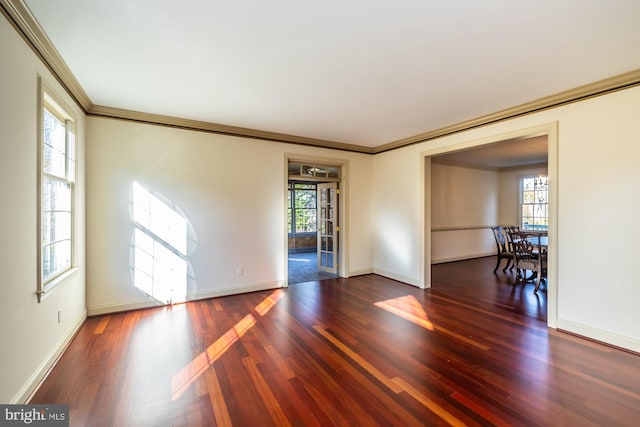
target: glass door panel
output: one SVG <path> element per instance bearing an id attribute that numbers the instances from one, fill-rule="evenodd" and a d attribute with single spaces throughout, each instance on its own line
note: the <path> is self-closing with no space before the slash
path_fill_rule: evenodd
<path id="1" fill-rule="evenodd" d="M 337 208 L 337 183 L 328 183 L 324 184 L 318 184 L 317 188 L 318 194 L 318 237 L 317 235 L 318 246 L 317 250 L 318 254 L 318 269 L 329 273 L 336 274 L 338 266 L 336 262 L 337 246 L 337 224 L 334 223 L 335 215 Z"/>

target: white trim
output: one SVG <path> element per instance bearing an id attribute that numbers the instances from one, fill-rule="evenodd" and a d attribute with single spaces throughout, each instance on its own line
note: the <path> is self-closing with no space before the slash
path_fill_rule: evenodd
<path id="1" fill-rule="evenodd" d="M 411 285 L 417 287 L 421 287 L 419 281 L 414 277 L 407 276 L 393 272 L 378 268 L 374 268 L 373 273 L 381 276 Z"/>
<path id="2" fill-rule="evenodd" d="M 536 135 L 547 135 L 548 143 L 548 163 L 547 174 L 549 178 L 549 245 L 547 289 L 547 327 L 556 328 L 558 311 L 557 268 L 558 245 L 557 241 L 558 197 L 558 121 L 474 140 L 469 140 L 459 143 L 432 148 L 421 152 L 421 194 L 422 218 L 421 225 L 425 231 L 421 233 L 420 267 L 421 277 L 425 279 L 424 287 L 431 287 L 430 266 L 432 262 L 431 255 L 431 193 L 430 189 L 431 183 L 431 156 L 480 146 L 497 142 Z"/>
<path id="3" fill-rule="evenodd" d="M 373 268 L 370 268 L 366 269 L 359 270 L 353 271 L 351 271 L 343 277 L 346 278 L 357 276 L 360 276 L 369 274 L 373 274 L 374 272 Z"/>
<path id="4" fill-rule="evenodd" d="M 276 289 L 284 287 L 284 281 L 275 281 L 271 282 L 260 283 L 236 287 L 230 287 L 207 291 L 194 292 L 187 295 L 188 301 L 192 301 L 238 294 L 260 291 Z"/>
<path id="5" fill-rule="evenodd" d="M 83 324 L 87 317 L 87 311 L 85 310 L 63 337 L 62 341 L 58 345 L 53 348 L 24 384 L 11 401 L 10 404 L 24 404 L 28 402 L 30 398 L 37 390 L 55 364 L 65 351 Z"/>
<path id="6" fill-rule="evenodd" d="M 58 286 L 68 282 L 79 270 L 79 267 L 73 267 L 68 269 L 44 283 L 42 289 L 37 292 L 39 302 L 41 302 L 49 296 Z"/>
<path id="7" fill-rule="evenodd" d="M 70 133 L 73 137 L 75 145 L 74 149 L 77 158 L 77 119 L 73 111 L 62 99 L 54 88 L 42 77 L 38 76 L 37 83 L 38 88 L 37 133 L 37 204 L 37 277 L 36 292 L 38 303 L 42 302 L 45 296 L 78 270 L 77 260 L 78 240 L 77 205 L 78 192 L 77 187 L 77 174 L 78 160 L 74 158 L 73 178 L 69 180 L 69 145 Z M 71 264 L 69 268 L 51 277 L 43 278 L 43 271 L 42 216 L 43 212 L 42 198 L 43 194 L 43 179 L 48 176 L 53 179 L 69 184 L 71 195 L 71 234 L 70 238 Z M 44 143 L 44 109 L 49 110 L 56 118 L 65 122 L 65 178 L 46 173 L 43 169 Z"/>
<path id="8" fill-rule="evenodd" d="M 557 319 L 557 328 L 564 331 L 572 333 L 604 343 L 612 345 L 640 353 L 640 340 L 631 339 L 631 338 L 588 326 L 583 324 L 563 319 Z"/>
<path id="9" fill-rule="evenodd" d="M 204 291 L 188 292 L 185 302 L 188 302 L 212 298 L 258 291 L 275 289 L 284 287 L 284 281 L 277 281 L 273 282 L 268 282 L 236 287 L 227 287 L 214 290 Z M 168 304 L 163 304 L 152 298 L 149 297 L 144 299 L 128 301 L 129 302 L 88 307 L 88 316 L 94 316 L 134 310 L 161 307 Z"/>
<path id="10" fill-rule="evenodd" d="M 338 183 L 338 224 L 339 228 L 338 235 L 338 276 L 344 278 L 348 277 L 347 272 L 349 267 L 348 258 L 348 211 L 348 195 L 349 187 L 348 183 L 349 169 L 349 160 L 344 158 L 329 158 L 284 152 L 284 177 L 283 184 L 284 196 L 283 213 L 282 215 L 285 233 L 283 239 L 283 246 L 284 282 L 283 287 L 288 287 L 288 228 L 287 224 L 288 194 L 288 166 L 289 162 L 296 162 L 311 163 L 321 165 L 330 165 L 340 167 L 340 177 L 338 181 L 330 181 Z"/>
<path id="11" fill-rule="evenodd" d="M 119 312 L 136 310 L 163 306 L 165 305 L 149 297 L 148 298 L 121 303 L 96 306 L 87 308 L 88 316 L 93 316 L 116 313 Z"/>
<path id="12" fill-rule="evenodd" d="M 431 288 L 431 270 L 430 265 L 432 261 L 431 235 L 432 231 L 431 210 L 431 204 L 432 192 L 431 185 L 432 163 L 432 158 L 421 154 L 420 169 L 420 211 L 423 219 L 419 222 L 419 279 L 418 286 L 422 289 Z M 426 182 L 428 176 L 429 183 Z"/>
<path id="13" fill-rule="evenodd" d="M 497 255 L 495 250 L 491 252 L 476 253 L 474 254 L 469 254 L 461 256 L 442 258 L 437 259 L 433 258 L 431 260 L 431 264 L 437 264 L 451 262 L 480 258 L 492 256 Z"/>

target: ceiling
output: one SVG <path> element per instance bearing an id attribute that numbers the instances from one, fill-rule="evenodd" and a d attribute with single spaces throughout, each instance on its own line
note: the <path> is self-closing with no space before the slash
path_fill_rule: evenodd
<path id="1" fill-rule="evenodd" d="M 0 0 L 0 4 L 25 3 L 87 96 L 95 112 L 102 107 L 133 111 L 368 148 L 380 147 L 406 140 L 415 141 L 432 131 L 468 121 L 601 80 L 640 69 L 640 2 L 636 0 L 603 0 L 515 2 L 511 0 L 402 1 L 326 1 L 275 0 L 269 1 L 159 0 Z"/>
<path id="2" fill-rule="evenodd" d="M 499 170 L 504 169 L 545 164 L 548 162 L 548 139 L 547 135 L 541 135 L 524 138 L 518 138 L 475 147 L 432 157 L 434 162 L 445 163 L 451 163 Z"/>

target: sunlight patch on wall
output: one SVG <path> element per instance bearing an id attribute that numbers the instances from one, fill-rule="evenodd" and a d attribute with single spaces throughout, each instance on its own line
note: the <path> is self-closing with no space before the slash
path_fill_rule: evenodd
<path id="1" fill-rule="evenodd" d="M 188 235 L 188 221 L 178 210 L 141 185 L 134 181 L 132 185 L 131 199 L 132 203 L 131 218 L 135 226 L 132 245 L 132 269 L 134 286 L 157 301 L 163 304 L 169 304 L 182 302 L 186 301 L 189 273 L 189 265 L 187 257 Z"/>

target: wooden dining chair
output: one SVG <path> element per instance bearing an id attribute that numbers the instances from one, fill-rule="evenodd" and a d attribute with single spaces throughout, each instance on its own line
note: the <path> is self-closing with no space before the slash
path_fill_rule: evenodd
<path id="1" fill-rule="evenodd" d="M 538 291 L 542 280 L 546 278 L 547 262 L 546 251 L 543 250 L 540 244 L 539 236 L 535 237 L 529 235 L 525 232 L 512 232 L 510 235 L 512 243 L 514 264 L 516 271 L 514 281 L 514 286 L 519 283 L 523 283 L 535 279 L 535 283 L 534 294 Z M 527 276 L 527 271 L 531 271 L 531 275 Z M 535 241 L 537 237 L 537 244 Z"/>
<path id="2" fill-rule="evenodd" d="M 498 226 L 494 227 L 491 227 L 496 243 L 497 247 L 497 262 L 495 267 L 492 273 L 496 273 L 502 259 L 507 259 L 507 263 L 502 271 L 505 272 L 511 265 L 511 269 L 514 267 L 511 264 L 514 259 L 514 255 L 510 244 L 507 238 L 507 234 L 505 230 L 502 226 Z"/>

